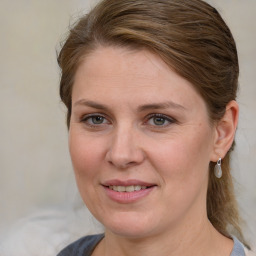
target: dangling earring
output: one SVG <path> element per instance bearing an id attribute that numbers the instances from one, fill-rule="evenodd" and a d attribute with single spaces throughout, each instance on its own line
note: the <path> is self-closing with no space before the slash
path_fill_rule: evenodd
<path id="1" fill-rule="evenodd" d="M 214 173 L 217 178 L 221 178 L 222 176 L 221 160 L 221 159 L 220 157 L 216 164 L 214 168 Z"/>

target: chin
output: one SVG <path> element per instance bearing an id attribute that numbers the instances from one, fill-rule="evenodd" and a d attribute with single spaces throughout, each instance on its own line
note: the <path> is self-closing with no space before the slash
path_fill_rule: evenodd
<path id="1" fill-rule="evenodd" d="M 149 236 L 150 236 L 150 234 L 148 230 L 144 227 L 140 228 L 136 227 L 130 227 L 129 229 L 120 227 L 110 227 L 105 229 L 106 231 L 104 232 L 110 232 L 120 237 L 123 237 L 133 239 L 140 239 L 145 238 Z"/>
<path id="2" fill-rule="evenodd" d="M 114 215 L 112 217 L 110 220 L 106 220 L 102 223 L 105 227 L 106 232 L 110 231 L 112 233 L 119 236 L 133 238 L 143 238 L 147 236 L 153 232 L 158 225 L 152 221 L 152 219 L 146 217 L 144 212 L 144 214 L 143 218 L 138 217 L 139 213 L 132 213 L 134 214 L 122 213 L 118 214 L 118 216 Z"/>

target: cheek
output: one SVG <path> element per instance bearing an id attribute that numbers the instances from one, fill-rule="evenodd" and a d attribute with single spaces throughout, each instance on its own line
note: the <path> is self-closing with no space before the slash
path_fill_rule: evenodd
<path id="1" fill-rule="evenodd" d="M 96 201 L 100 201 L 100 198 L 98 197 L 97 190 L 99 186 L 99 175 L 101 172 L 104 159 L 102 158 L 104 154 L 103 151 L 103 144 L 95 138 L 86 135 L 78 129 L 70 129 L 69 136 L 69 148 L 74 171 L 77 185 L 78 189 L 83 200 L 85 204 L 92 213 L 92 214 L 96 215 L 99 210 L 101 213 L 101 204 L 95 204 Z"/>
<path id="2" fill-rule="evenodd" d="M 212 133 L 208 127 L 200 127 L 203 129 L 196 129 L 190 130 L 181 134 L 176 134 L 176 136 L 169 140 L 163 141 L 157 146 L 151 148 L 158 149 L 158 150 L 151 151 L 152 159 L 152 163 L 156 169 L 158 169 L 166 179 L 172 179 L 173 181 L 177 181 L 177 185 L 180 182 L 191 182 L 199 177 L 208 175 L 208 165 L 209 165 L 212 147 L 212 139 L 211 141 Z"/>
<path id="3" fill-rule="evenodd" d="M 78 182 L 78 184 L 80 180 L 84 182 L 92 182 L 87 177 L 92 177 L 96 175 L 100 168 L 99 166 L 102 160 L 103 154 L 102 144 L 96 139 L 89 136 L 86 136 L 79 132 L 71 129 L 69 135 L 69 149 L 74 170 Z"/>
<path id="4" fill-rule="evenodd" d="M 162 198 L 167 201 L 167 212 L 171 212 L 175 216 L 183 216 L 193 204 L 199 206 L 198 209 L 202 209 L 204 205 L 208 183 L 208 171 L 210 152 L 210 148 L 209 132 L 202 132 L 200 133 L 190 133 L 190 136 L 178 136 L 168 143 L 164 143 L 156 150 L 151 152 L 154 157 L 151 163 L 158 172 L 161 178 L 161 183 L 164 189 L 163 190 Z"/>

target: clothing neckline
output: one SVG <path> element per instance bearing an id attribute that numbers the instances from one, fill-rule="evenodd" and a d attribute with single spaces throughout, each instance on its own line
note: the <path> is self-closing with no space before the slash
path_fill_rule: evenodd
<path id="1" fill-rule="evenodd" d="M 230 256 L 245 256 L 245 252 L 243 244 L 234 236 L 230 237 L 233 239 L 234 243 L 232 251 Z"/>
<path id="2" fill-rule="evenodd" d="M 246 256 L 245 253 L 244 246 L 235 236 L 231 236 L 232 239 L 234 243 L 230 256 Z M 94 250 L 101 240 L 105 237 L 104 233 L 102 234 L 95 235 L 95 241 L 92 251 Z"/>
<path id="3" fill-rule="evenodd" d="M 86 236 L 83 237 L 74 242 L 62 250 L 57 256 L 91 256 L 93 252 L 96 247 L 105 236 L 104 232 L 103 234 L 98 234 Z M 232 238 L 234 243 L 230 256 L 246 256 L 245 249 L 244 245 L 234 236 L 231 236 L 231 240 Z"/>

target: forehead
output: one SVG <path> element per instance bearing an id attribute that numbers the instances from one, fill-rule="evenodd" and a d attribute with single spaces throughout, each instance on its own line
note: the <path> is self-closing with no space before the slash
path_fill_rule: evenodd
<path id="1" fill-rule="evenodd" d="M 183 80 L 183 82 L 190 86 L 192 86 L 189 81 L 186 80 L 174 72 L 160 57 L 146 49 L 134 50 L 122 47 L 99 47 L 83 58 L 79 66 L 75 75 L 75 85 L 80 79 L 85 79 L 85 81 L 89 81 L 91 79 L 97 80 L 103 78 L 107 80 L 109 79 L 114 80 L 123 78 L 127 80 L 136 80 L 134 79 L 152 81 L 164 79 L 169 80 Z"/>
<path id="2" fill-rule="evenodd" d="M 77 71 L 82 68 L 87 71 L 88 75 L 98 77 L 99 75 L 108 77 L 113 75 L 117 76 L 121 76 L 125 75 L 131 77 L 154 77 L 159 76 L 160 70 L 162 74 L 164 70 L 168 73 L 170 69 L 157 55 L 152 53 L 148 50 L 144 49 L 139 49 L 137 50 L 124 47 L 104 47 L 102 46 L 97 48 L 89 54 L 84 57 L 82 62 Z"/>
<path id="3" fill-rule="evenodd" d="M 72 98 L 78 100 L 82 97 L 97 99 L 106 99 L 117 100 L 116 97 L 125 99 L 128 98 L 149 101 L 159 99 L 158 101 L 171 99 L 186 105 L 192 104 L 196 98 L 200 97 L 190 82 L 185 79 L 172 70 L 161 58 L 145 49 L 135 50 L 117 47 L 99 47 L 84 58 L 77 70 L 72 94 Z"/>

